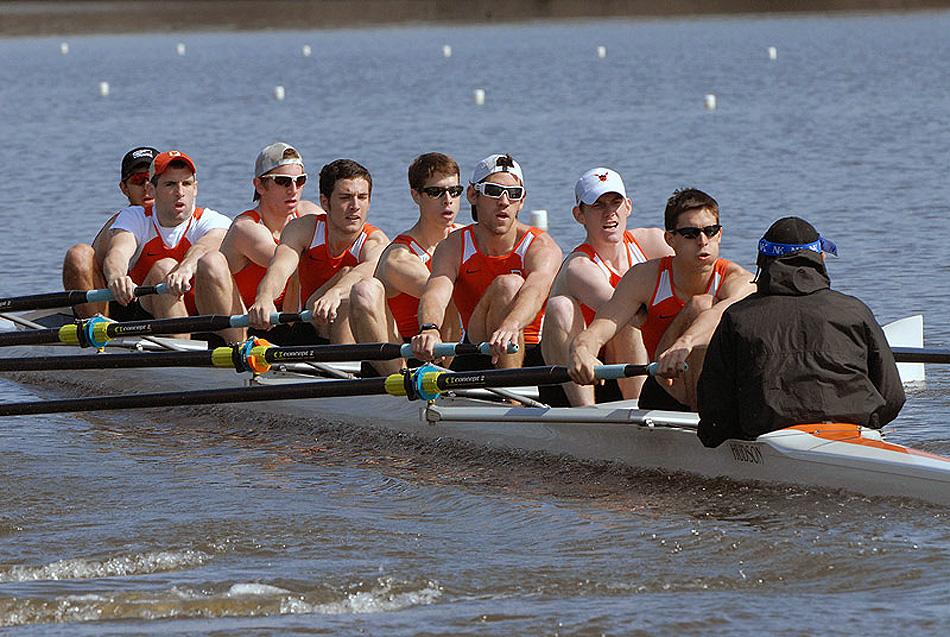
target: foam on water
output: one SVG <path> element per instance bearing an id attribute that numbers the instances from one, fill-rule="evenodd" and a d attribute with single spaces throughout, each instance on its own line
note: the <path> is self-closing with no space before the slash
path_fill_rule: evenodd
<path id="1" fill-rule="evenodd" d="M 284 587 L 255 582 L 240 582 L 229 585 L 210 585 L 197 589 L 174 587 L 163 590 L 126 590 L 112 594 L 59 595 L 49 599 L 37 597 L 19 597 L 0 600 L 0 626 L 112 620 L 139 620 L 252 617 L 299 614 L 339 615 L 395 612 L 407 608 L 431 604 L 438 600 L 443 594 L 441 585 L 434 581 L 406 582 L 383 576 L 369 585 L 356 583 L 342 587 L 320 586 L 294 591 Z"/>
<path id="2" fill-rule="evenodd" d="M 0 567 L 0 582 L 18 582 L 117 577 L 176 571 L 200 566 L 210 561 L 212 556 L 201 551 L 185 550 L 183 551 L 160 551 L 134 555 L 116 557 L 103 560 L 80 558 L 65 559 L 41 566 L 15 566 L 5 569 Z"/>

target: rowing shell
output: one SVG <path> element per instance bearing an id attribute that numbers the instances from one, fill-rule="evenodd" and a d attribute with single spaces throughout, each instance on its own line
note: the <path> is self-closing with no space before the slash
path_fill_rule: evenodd
<path id="1" fill-rule="evenodd" d="M 731 440 L 714 449 L 705 448 L 696 437 L 697 414 L 636 409 L 635 400 L 576 408 L 548 408 L 514 407 L 489 400 L 487 392 L 474 396 L 447 395 L 427 404 L 388 396 L 371 396 L 249 403 L 231 409 L 251 422 L 268 419 L 335 421 L 408 433 L 425 438 L 450 438 L 492 447 L 570 455 L 580 459 L 619 462 L 630 467 L 684 472 L 703 476 L 842 489 L 866 495 L 908 497 L 950 506 L 950 459 L 885 441 L 878 431 L 847 424 L 804 425 L 765 434 L 754 441 Z M 225 387 L 237 385 L 234 373 L 211 369 L 151 369 L 88 371 L 81 374 L 48 373 L 21 375 L 20 380 L 52 382 L 85 395 Z M 313 379 L 275 370 L 253 380 L 244 373 L 245 382 L 275 385 Z M 179 346 L 193 348 L 194 342 L 178 341 Z"/>

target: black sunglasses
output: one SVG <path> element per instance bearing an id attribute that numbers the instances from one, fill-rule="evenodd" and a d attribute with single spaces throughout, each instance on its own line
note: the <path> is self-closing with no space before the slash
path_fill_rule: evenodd
<path id="1" fill-rule="evenodd" d="M 688 227 L 678 228 L 670 231 L 671 233 L 679 235 L 686 239 L 694 239 L 698 237 L 700 233 L 704 234 L 707 238 L 711 238 L 717 235 L 720 231 L 722 226 L 719 224 L 713 224 L 701 228 L 699 227 Z"/>
<path id="2" fill-rule="evenodd" d="M 447 187 L 426 187 L 418 189 L 418 192 L 423 193 L 428 196 L 434 198 L 441 198 L 446 192 L 453 198 L 459 197 L 465 189 L 462 185 L 454 185 Z"/>

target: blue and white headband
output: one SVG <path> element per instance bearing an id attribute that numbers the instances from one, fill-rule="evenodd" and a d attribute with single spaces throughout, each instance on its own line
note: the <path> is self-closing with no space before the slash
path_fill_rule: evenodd
<path id="1" fill-rule="evenodd" d="M 774 243 L 761 238 L 758 244 L 758 252 L 765 256 L 772 257 L 776 257 L 800 250 L 810 250 L 817 253 L 827 252 L 837 256 L 837 247 L 835 243 L 829 240 L 819 236 L 818 240 L 814 242 L 806 244 L 792 244 Z"/>

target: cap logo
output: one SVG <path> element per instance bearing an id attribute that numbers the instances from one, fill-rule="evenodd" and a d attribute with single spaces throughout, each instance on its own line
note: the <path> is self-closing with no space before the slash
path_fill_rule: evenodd
<path id="1" fill-rule="evenodd" d="M 178 157 L 182 154 L 178 151 L 172 150 L 174 151 L 168 151 L 168 153 L 167 153 L 169 157 Z"/>
<path id="2" fill-rule="evenodd" d="M 608 176 L 608 172 L 603 174 L 595 174 L 595 175 L 599 180 L 603 182 L 607 180 Z"/>

